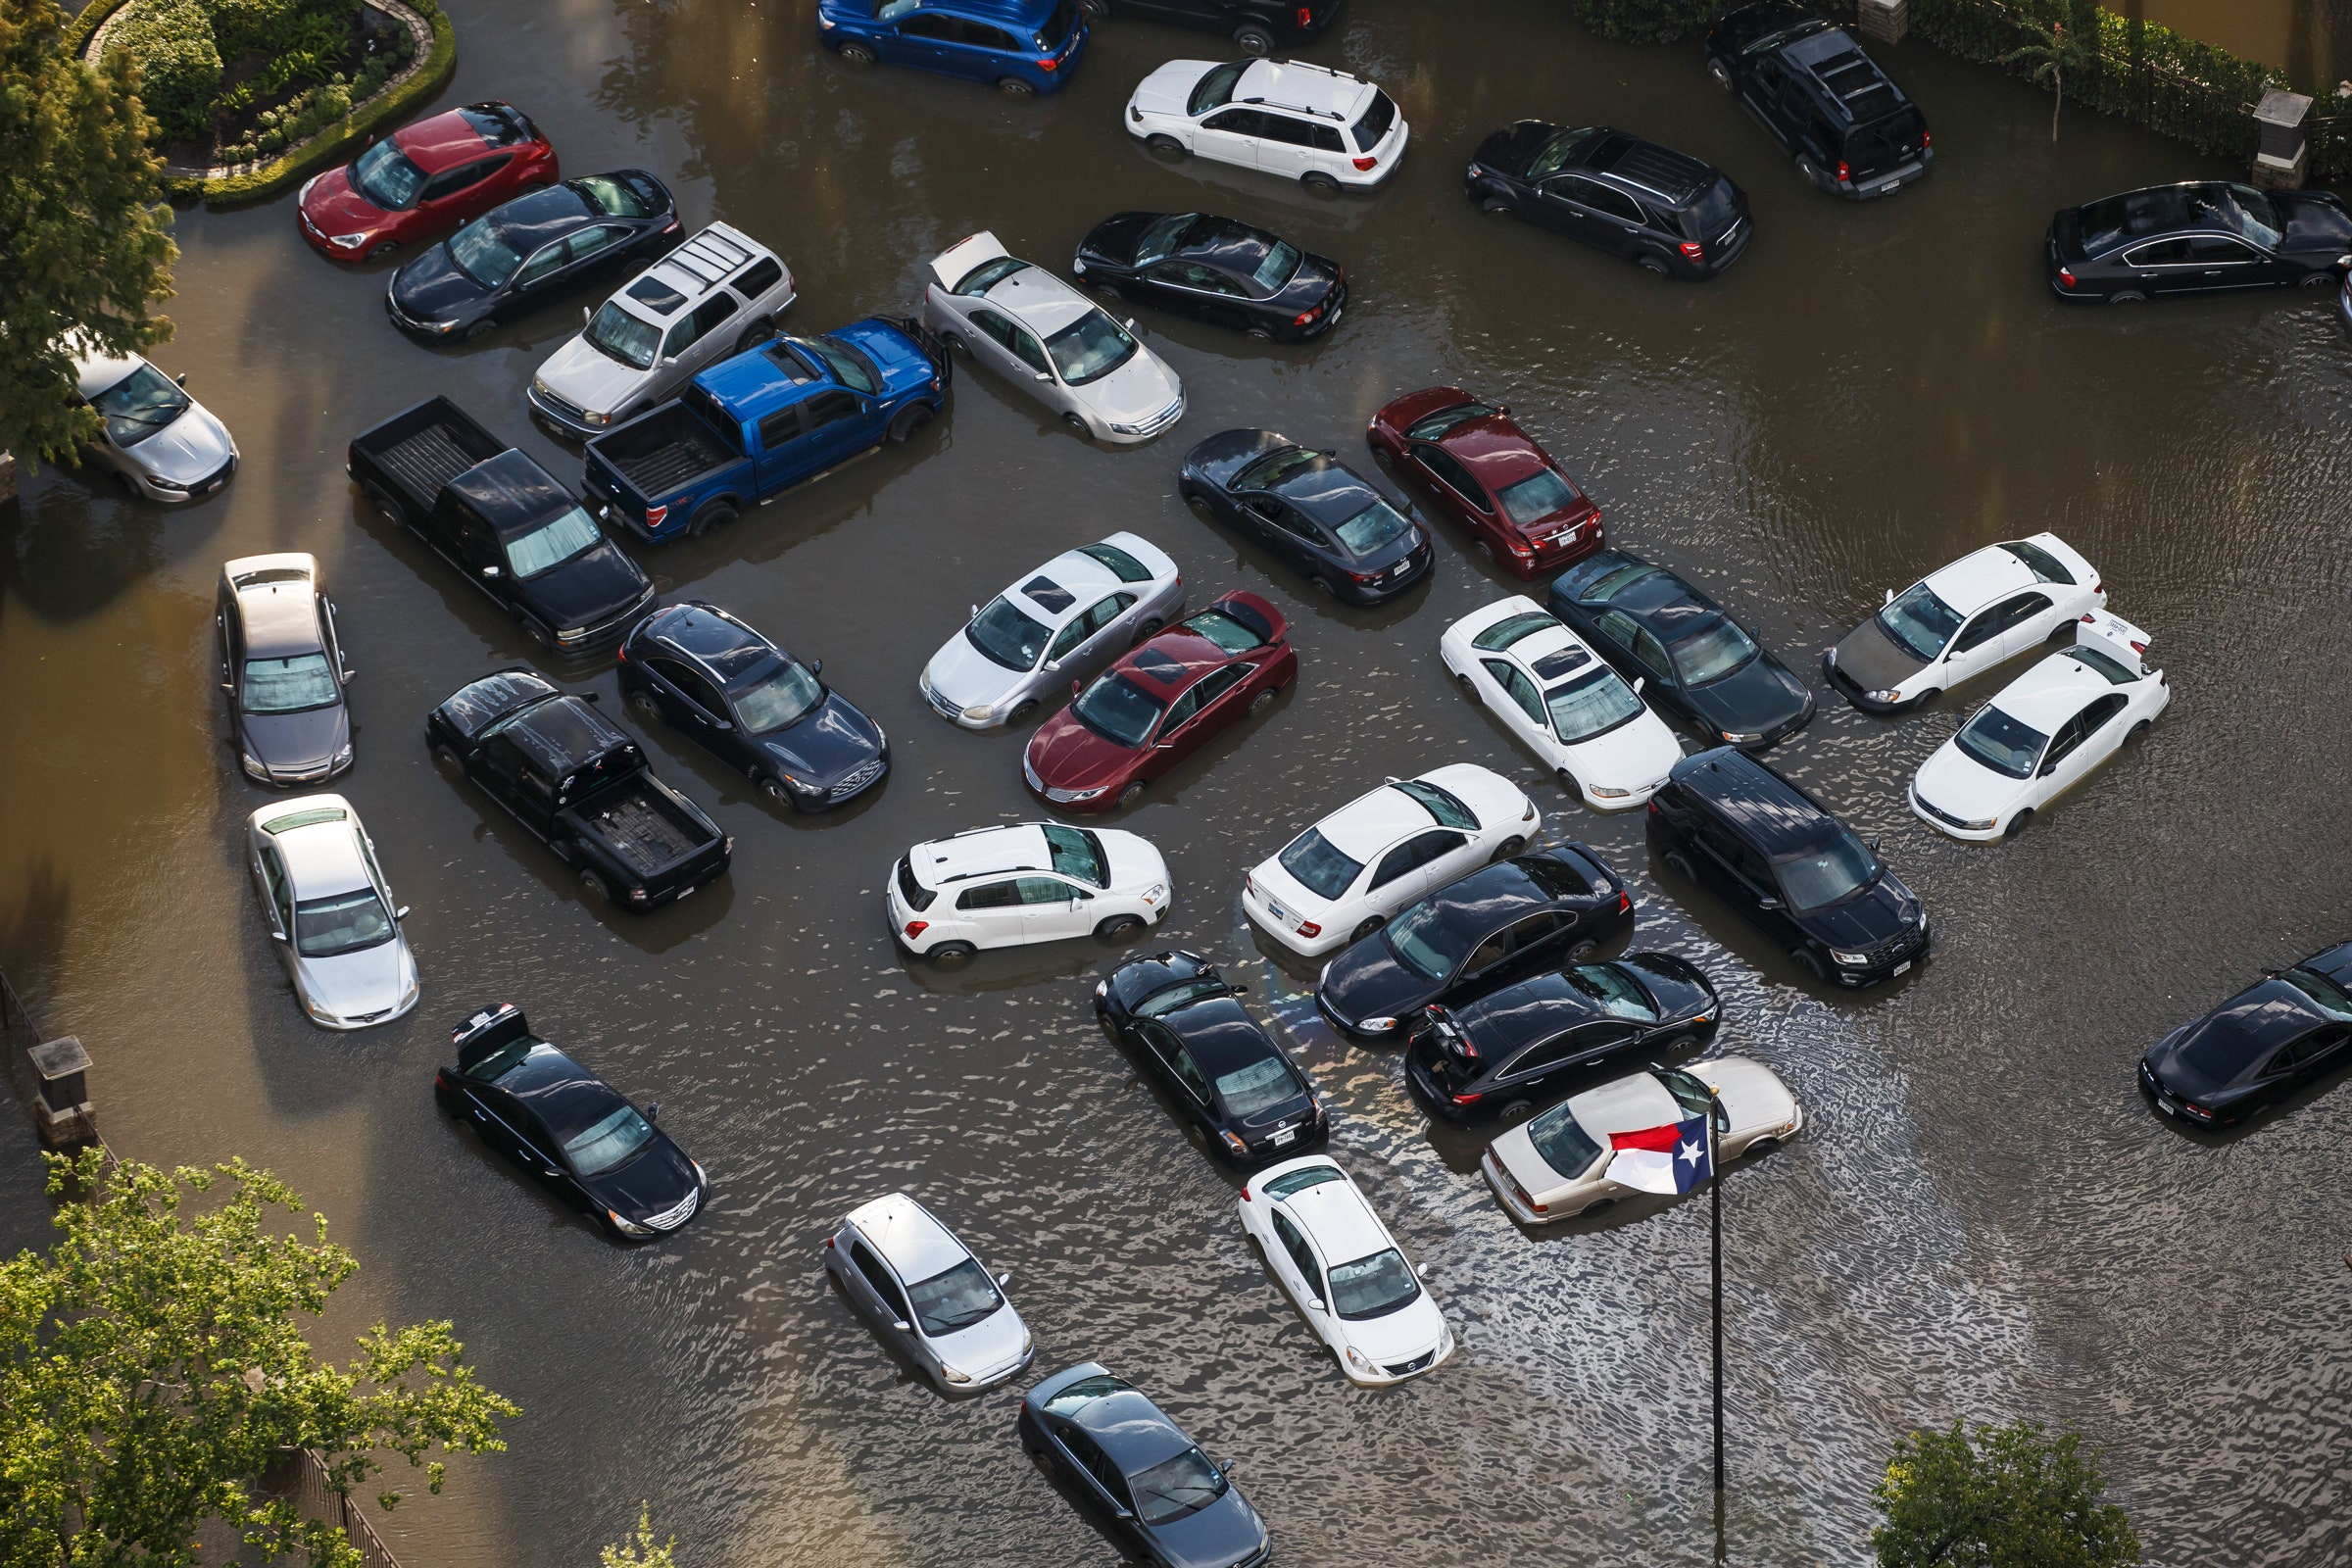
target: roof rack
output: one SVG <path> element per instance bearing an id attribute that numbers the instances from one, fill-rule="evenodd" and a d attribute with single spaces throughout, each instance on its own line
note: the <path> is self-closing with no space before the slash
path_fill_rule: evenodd
<path id="1" fill-rule="evenodd" d="M 663 263 L 676 266 L 707 288 L 713 287 L 752 259 L 754 252 L 714 226 L 705 230 L 662 258 Z"/>

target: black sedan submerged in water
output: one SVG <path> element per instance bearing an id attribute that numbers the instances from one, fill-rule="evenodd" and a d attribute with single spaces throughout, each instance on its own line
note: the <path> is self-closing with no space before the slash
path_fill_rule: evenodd
<path id="1" fill-rule="evenodd" d="M 2323 191 L 2261 190 L 2235 182 L 2204 181 L 2158 186 L 2120 194 L 2055 214 L 2045 239 L 2045 266 L 2051 288 L 2062 300 L 2132 304 L 2160 295 L 2236 291 L 2284 286 L 2331 287 L 2352 269 L 2352 214 L 2341 197 Z"/>
<path id="2" fill-rule="evenodd" d="M 2287 969 L 2277 971 L 2201 1017 L 2172 1032 L 2144 1054 L 2138 1080 L 2163 1112 L 2192 1127 L 2212 1128 L 2233 1124 L 2297 1088 L 2352 1062 L 2352 942 L 2324 951 Z"/>
<path id="3" fill-rule="evenodd" d="M 1429 574 L 1435 557 L 1428 532 L 1397 510 L 1374 486 L 1336 461 L 1332 454 L 1303 447 L 1269 429 L 1233 429 L 1202 440 L 1185 456 L 1178 481 L 1179 496 L 1188 503 L 1198 502 L 1222 522 L 1259 541 L 1314 583 L 1344 602 L 1365 606 L 1387 603 Z"/>
<path id="4" fill-rule="evenodd" d="M 1229 983 L 1200 956 L 1180 949 L 1123 962 L 1096 986 L 1096 1015 L 1156 1075 L 1212 1151 L 1236 1164 L 1256 1164 L 1304 1152 L 1327 1135 L 1326 1113 L 1301 1070 L 1236 1000 L 1246 989 Z"/>
<path id="5" fill-rule="evenodd" d="M 672 193 L 649 172 L 628 170 L 577 178 L 516 197 L 466 224 L 394 271 L 385 297 L 388 314 L 401 330 L 429 340 L 478 336 L 502 321 L 545 306 L 563 295 L 604 285 L 673 249 L 681 237 L 681 223 Z"/>
<path id="6" fill-rule="evenodd" d="M 474 1126 L 485 1142 L 570 1204 L 583 1209 L 622 1240 L 648 1240 L 678 1229 L 698 1212 L 710 1185 L 701 1167 L 653 1124 L 658 1104 L 643 1111 L 559 1049 L 533 1036 L 523 1013 L 508 1004 L 471 1014 L 452 1032 L 458 1062 L 436 1071 L 435 1099 L 444 1111 Z"/>
<path id="7" fill-rule="evenodd" d="M 1262 229 L 1213 215 L 1121 212 L 1098 224 L 1080 243 L 1071 270 L 1086 282 L 1129 298 L 1279 340 L 1302 341 L 1320 334 L 1337 322 L 1347 299 L 1344 271 L 1336 261 L 1304 251 Z"/>

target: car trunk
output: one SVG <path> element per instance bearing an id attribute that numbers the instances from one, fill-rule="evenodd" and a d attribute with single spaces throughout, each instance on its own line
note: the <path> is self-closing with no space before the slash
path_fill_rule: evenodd
<path id="1" fill-rule="evenodd" d="M 1907 106 L 1877 121 L 1853 128 L 1846 137 L 1844 156 L 1852 182 L 1861 185 L 1919 161 L 1925 149 L 1927 134 L 1924 120 L 1916 108 Z"/>

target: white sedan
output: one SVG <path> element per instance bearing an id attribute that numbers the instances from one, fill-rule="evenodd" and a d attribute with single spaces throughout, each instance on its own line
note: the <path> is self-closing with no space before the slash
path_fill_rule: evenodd
<path id="1" fill-rule="evenodd" d="M 1153 844 L 1131 831 L 1076 828 L 1051 821 L 971 829 L 944 840 L 914 845 L 886 877 L 886 903 L 894 939 L 905 952 L 943 960 L 969 958 L 976 951 L 1087 936 L 1118 941 L 1163 919 L 1172 904 L 1172 884 L 1163 857 Z"/>
<path id="2" fill-rule="evenodd" d="M 1298 60 L 1258 59 L 1225 63 L 1200 60 L 1172 60 L 1141 81 L 1127 105 L 1127 132 L 1158 151 L 1174 155 L 1192 154 L 1296 180 L 1321 190 L 1369 189 L 1384 183 L 1399 166 L 1410 131 L 1393 99 L 1376 85 L 1346 72 Z"/>
<path id="3" fill-rule="evenodd" d="M 1471 700 L 1490 709 L 1560 781 L 1597 810 L 1623 809 L 1643 805 L 1663 783 L 1684 753 L 1673 731 L 1611 667 L 1555 617 L 1525 596 L 1511 596 L 1480 609 L 1454 623 L 1441 636 L 1440 655 Z"/>
<path id="4" fill-rule="evenodd" d="M 1170 557 L 1137 534 L 1122 532 L 1055 557 L 997 596 L 932 657 L 917 679 L 925 700 L 939 714 L 970 730 L 1025 720 L 1044 700 L 1174 620 L 1183 604 L 1182 576 Z"/>
<path id="5" fill-rule="evenodd" d="M 1852 705 L 1865 711 L 1886 714 L 1920 705 L 2015 656 L 2033 650 L 2082 614 L 2106 605 L 2103 582 L 2089 562 L 2054 534 L 1987 546 L 1928 575 L 1899 594 L 1888 590 L 1884 607 L 1824 655 L 1825 675 Z"/>
<path id="6" fill-rule="evenodd" d="M 320 793 L 264 807 L 249 815 L 247 833 L 249 869 L 279 959 L 308 1017 L 327 1029 L 351 1030 L 388 1022 L 414 1009 L 420 996 L 417 970 L 398 924 L 410 910 L 396 906 L 364 826 L 344 797 Z"/>
<path id="7" fill-rule="evenodd" d="M 1309 957 L 1329 953 L 1369 934 L 1403 906 L 1492 861 L 1515 857 L 1534 841 L 1542 823 L 1536 805 L 1510 781 L 1485 767 L 1464 763 L 1446 765 L 1410 779 L 1389 781 L 1325 817 L 1248 874 L 1243 902 L 1246 914 L 1286 947 Z"/>
<path id="8" fill-rule="evenodd" d="M 933 258 L 923 305 L 924 322 L 954 350 L 966 353 L 1030 392 L 1081 433 L 1111 444 L 1134 444 L 1152 439 L 1177 422 L 1186 408 L 1178 375 L 1132 334 L 1133 321 L 1118 323 L 1074 287 L 1037 266 L 1012 257 L 992 233 L 983 230 Z"/>
<path id="9" fill-rule="evenodd" d="M 2082 615 L 2074 645 L 2041 661 L 1981 708 L 1917 771 L 1908 792 L 1915 814 L 1954 838 L 1983 842 L 2021 832 L 2037 810 L 2145 731 L 2171 702 L 2166 674 L 2143 663 L 2148 634 L 2102 611 Z"/>
<path id="10" fill-rule="evenodd" d="M 1750 1058 L 1728 1056 L 1676 1068 L 1651 1068 L 1582 1093 L 1497 1137 L 1482 1157 L 1481 1170 L 1504 1208 L 1525 1225 L 1549 1223 L 1587 1213 L 1642 1190 L 1608 1176 L 1619 1140 L 1665 1129 L 1708 1111 L 1710 1086 L 1717 1103 L 1715 1159 L 1718 1169 L 1749 1152 L 1761 1152 L 1799 1134 L 1804 1118 L 1792 1095 L 1770 1069 Z"/>
<path id="11" fill-rule="evenodd" d="M 1243 1228 L 1256 1244 L 1274 1277 L 1355 1384 L 1375 1386 L 1395 1384 L 1433 1369 L 1453 1353 L 1455 1340 L 1413 1266 L 1358 1189 L 1332 1158 L 1309 1154 L 1268 1167 L 1246 1182 L 1237 1205 Z"/>

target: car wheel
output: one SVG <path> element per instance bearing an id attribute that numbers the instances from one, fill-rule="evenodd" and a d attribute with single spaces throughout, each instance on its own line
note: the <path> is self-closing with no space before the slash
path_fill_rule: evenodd
<path id="1" fill-rule="evenodd" d="M 1148 617 L 1139 624 L 1131 643 L 1131 647 L 1139 647 L 1161 629 L 1163 622 L 1159 617 Z"/>
<path id="2" fill-rule="evenodd" d="M 1800 155 L 1796 161 L 1797 172 L 1810 183 L 1820 189 L 1828 189 L 1827 182 L 1822 172 L 1809 156 Z"/>
<path id="3" fill-rule="evenodd" d="M 941 943 L 929 952 L 928 956 L 936 964 L 944 966 L 959 964 L 975 956 L 976 951 L 971 944 L 958 941 Z"/>
<path id="4" fill-rule="evenodd" d="M 1091 25 L 1101 25 L 1112 19 L 1108 0 L 1081 0 L 1081 10 Z"/>
<path id="5" fill-rule="evenodd" d="M 467 341 L 477 340 L 492 331 L 497 324 L 494 318 L 485 317 L 469 323 L 463 333 L 464 339 Z"/>
<path id="6" fill-rule="evenodd" d="M 1189 150 L 1177 139 L 1165 133 L 1156 133 L 1147 139 L 1147 147 L 1154 153 L 1175 161 L 1180 161 L 1189 156 Z"/>
<path id="7" fill-rule="evenodd" d="M 2306 274 L 2300 281 L 2300 287 L 2315 288 L 2334 286 L 2338 280 L 2334 271 L 2330 269 L 2323 269 Z"/>
<path id="8" fill-rule="evenodd" d="M 636 690 L 629 693 L 627 705 L 631 712 L 641 720 L 650 724 L 659 721 L 662 715 L 659 704 L 650 693 L 643 690 Z"/>
<path id="9" fill-rule="evenodd" d="M 1670 276 L 1670 269 L 1662 259 L 1652 254 L 1646 253 L 1637 259 L 1636 265 L 1642 270 L 1662 278 Z"/>
<path id="10" fill-rule="evenodd" d="M 1360 941 L 1379 930 L 1387 923 L 1384 916 L 1372 916 L 1359 923 L 1350 935 L 1350 941 Z"/>
<path id="11" fill-rule="evenodd" d="M 1010 711 L 1005 721 L 1009 724 L 1018 724 L 1033 715 L 1039 704 L 1036 699 L 1025 699 Z"/>
<path id="12" fill-rule="evenodd" d="M 1026 100 L 1036 97 L 1037 88 L 1026 79 L 1016 76 L 1008 75 L 999 79 L 997 83 L 998 90 L 1006 97 L 1015 100 Z"/>
<path id="13" fill-rule="evenodd" d="M 934 416 L 934 410 L 926 403 L 912 403 L 902 409 L 893 418 L 888 428 L 887 436 L 890 442 L 903 445 L 931 422 Z"/>
<path id="14" fill-rule="evenodd" d="M 397 505 L 381 487 L 372 483 L 363 485 L 363 492 L 369 504 L 389 519 L 399 522 L 402 514 Z"/>
<path id="15" fill-rule="evenodd" d="M 592 868 L 583 867 L 578 874 L 577 881 L 585 902 L 600 904 L 609 903 L 612 897 L 611 890 L 602 876 Z"/>
<path id="16" fill-rule="evenodd" d="M 1274 46 L 1274 39 L 1270 31 L 1261 24 L 1252 23 L 1239 26 L 1232 36 L 1234 44 L 1246 54 L 1255 57 L 1261 57 L 1269 54 Z"/>
<path id="17" fill-rule="evenodd" d="M 1245 329 L 1246 335 L 1251 338 L 1263 341 L 1272 341 L 1274 335 L 1267 327 L 1252 325 Z"/>
<path id="18" fill-rule="evenodd" d="M 368 252 L 366 259 L 370 262 L 378 261 L 397 253 L 401 248 L 398 241 L 383 241 Z"/>
<path id="19" fill-rule="evenodd" d="M 1593 1201 L 1579 1211 L 1577 1217 L 1587 1217 L 1605 1213 L 1616 1205 L 1617 1200 L 1610 1198 L 1601 1198 Z"/>
<path id="20" fill-rule="evenodd" d="M 2151 720 L 2143 719 L 2133 725 L 2125 738 L 2125 745 L 2131 745 L 2142 741 L 2153 725 Z"/>
<path id="21" fill-rule="evenodd" d="M 1091 439 L 1095 433 L 1084 418 L 1074 413 L 1065 412 L 1061 416 L 1062 421 L 1082 437 Z"/>
<path id="22" fill-rule="evenodd" d="M 951 354 L 956 356 L 969 357 L 970 352 L 964 340 L 955 331 L 944 331 L 942 335 L 943 342 Z"/>
<path id="23" fill-rule="evenodd" d="M 1511 858 L 1522 853 L 1526 847 L 1526 839 L 1516 834 L 1504 839 L 1496 848 L 1489 863 L 1497 863 Z"/>
<path id="24" fill-rule="evenodd" d="M 1515 206 L 1505 199 L 1497 196 L 1489 196 L 1482 201 L 1482 210 L 1488 214 L 1514 218 L 1518 216 Z"/>
<path id="25" fill-rule="evenodd" d="M 1528 1119 L 1533 1113 L 1534 1107 L 1531 1102 L 1524 1100 L 1516 1100 L 1502 1107 L 1498 1115 L 1499 1121 L 1506 1126 L 1514 1126 Z"/>
<path id="26" fill-rule="evenodd" d="M 1740 1157 L 1746 1158 L 1768 1153 L 1781 1147 L 1778 1137 L 1766 1136 L 1753 1141 L 1742 1151 Z"/>
<path id="27" fill-rule="evenodd" d="M 1456 679 L 1465 698 L 1474 706 L 1483 706 L 1483 701 L 1471 676 L 1465 672 L 1456 672 Z"/>
<path id="28" fill-rule="evenodd" d="M 1718 86 L 1728 93 L 1734 90 L 1732 79 L 1727 66 L 1720 61 L 1709 61 L 1707 71 Z"/>
<path id="29" fill-rule="evenodd" d="M 1098 938 L 1113 942 L 1124 941 L 1143 929 L 1144 923 L 1139 916 L 1130 913 L 1106 917 L 1096 926 L 1095 933 Z"/>
<path id="30" fill-rule="evenodd" d="M 2004 839 L 2014 839 L 2025 831 L 2034 818 L 2034 813 L 2032 808 L 2028 808 L 2020 810 L 2009 822 L 2003 833 Z"/>
<path id="31" fill-rule="evenodd" d="M 2116 306 L 2144 303 L 2145 295 L 2135 290 L 2121 290 L 2109 296 L 2108 303 Z"/>
<path id="32" fill-rule="evenodd" d="M 1310 578 L 1309 586 L 1323 593 L 1336 599 L 1336 591 L 1325 577 L 1321 575 L 1316 575 Z"/>
<path id="33" fill-rule="evenodd" d="M 1338 195 L 1342 188 L 1339 181 L 1329 173 L 1319 170 L 1305 172 L 1300 177 L 1300 182 L 1308 190 L 1320 196 L 1330 197 Z"/>
<path id="34" fill-rule="evenodd" d="M 868 45 L 855 41 L 846 41 L 838 46 L 837 53 L 842 59 L 859 67 L 873 67 L 877 62 L 877 55 Z"/>
<path id="35" fill-rule="evenodd" d="M 1262 714 L 1273 706 L 1277 695 L 1274 689 L 1270 688 L 1261 689 L 1251 700 L 1248 710 L 1249 714 L 1253 717 Z"/>
<path id="36" fill-rule="evenodd" d="M 767 341 L 775 334 L 775 324 L 771 318 L 763 318 L 745 327 L 736 339 L 735 352 L 741 354 L 755 348 Z"/>
<path id="37" fill-rule="evenodd" d="M 1820 958 L 1808 949 L 1801 948 L 1794 951 L 1792 956 L 1800 968 L 1813 980 L 1817 982 L 1826 981 L 1827 975 Z"/>
<path id="38" fill-rule="evenodd" d="M 1696 881 L 1694 869 L 1687 856 L 1678 850 L 1666 853 L 1662 858 L 1663 863 L 1680 877 L 1690 881 Z"/>
<path id="39" fill-rule="evenodd" d="M 780 780 L 772 776 L 760 776 L 758 781 L 758 787 L 762 797 L 770 803 L 781 805 L 792 804 L 792 798 L 788 789 Z"/>
<path id="40" fill-rule="evenodd" d="M 1591 958 L 1598 950 L 1598 944 L 1595 940 L 1588 938 L 1575 943 L 1570 949 L 1567 956 L 1571 962 L 1582 962 Z"/>
<path id="41" fill-rule="evenodd" d="M 543 651 L 553 651 L 554 639 L 550 630 L 537 620 L 526 617 L 522 623 L 526 632 L 536 646 Z"/>
<path id="42" fill-rule="evenodd" d="M 734 521 L 738 514 L 734 507 L 724 502 L 712 501 L 697 511 L 688 524 L 687 536 L 698 538 L 711 530 Z"/>
<path id="43" fill-rule="evenodd" d="M 1131 809 L 1143 797 L 1147 791 L 1147 784 L 1141 780 L 1132 780 L 1122 789 L 1116 800 L 1117 807 L 1121 809 Z"/>
<path id="44" fill-rule="evenodd" d="M 432 750 L 432 757 L 437 771 L 447 780 L 454 782 L 462 780 L 465 775 L 464 764 L 457 753 L 446 744 L 436 744 Z"/>

